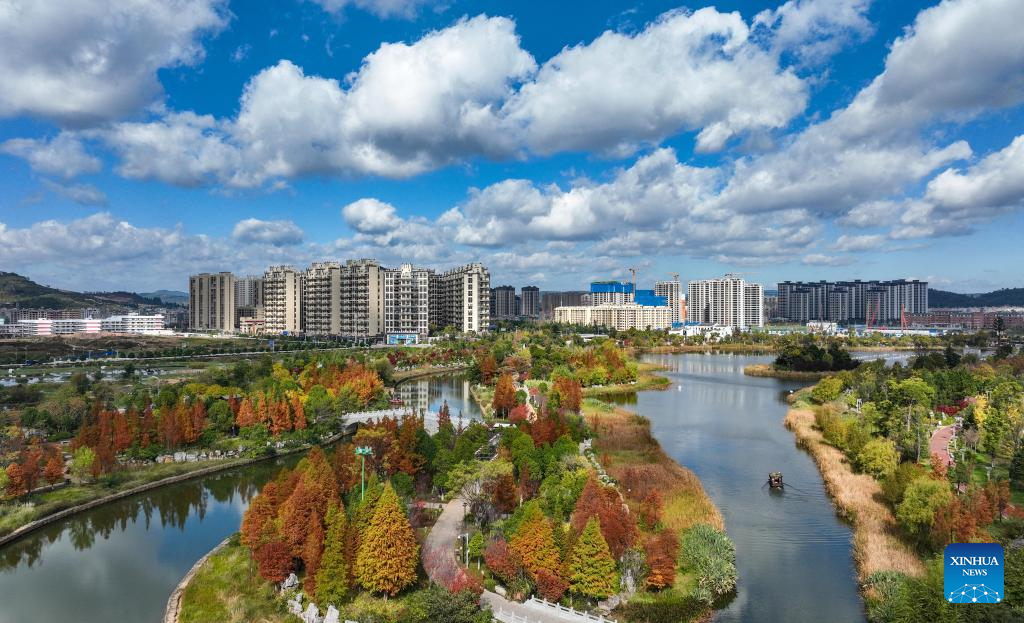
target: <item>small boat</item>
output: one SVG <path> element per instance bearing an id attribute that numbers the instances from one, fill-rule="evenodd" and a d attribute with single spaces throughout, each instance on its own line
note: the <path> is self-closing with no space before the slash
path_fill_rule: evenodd
<path id="1" fill-rule="evenodd" d="M 768 476 L 768 484 L 771 488 L 776 489 L 780 489 L 784 487 L 783 478 L 782 472 L 771 472 Z"/>

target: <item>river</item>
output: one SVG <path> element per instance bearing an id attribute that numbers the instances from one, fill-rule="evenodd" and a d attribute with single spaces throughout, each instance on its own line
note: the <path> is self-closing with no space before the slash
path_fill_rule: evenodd
<path id="1" fill-rule="evenodd" d="M 622 402 L 651 419 L 653 433 L 671 457 L 695 471 L 724 515 L 728 532 L 736 543 L 739 580 L 737 596 L 715 618 L 723 622 L 848 622 L 864 620 L 850 552 L 850 529 L 835 516 L 815 466 L 783 426 L 786 393 L 800 384 L 742 375 L 743 366 L 770 361 L 770 357 L 686 354 L 650 356 L 646 359 L 665 365 L 673 384 L 669 390 L 644 392 L 620 398 Z M 299 460 L 294 457 L 266 462 L 175 485 L 109 504 L 48 526 L 0 550 L 0 623 L 159 622 L 169 593 L 196 560 L 237 528 L 252 496 L 275 472 Z M 467 420 L 480 417 L 463 376 L 454 374 L 408 381 L 399 386 L 398 394 L 408 406 L 436 411 L 446 399 L 455 420 L 461 410 Z M 773 469 L 783 471 L 789 488 L 779 495 L 761 485 Z"/>
<path id="2" fill-rule="evenodd" d="M 161 621 L 168 596 L 193 563 L 227 536 L 238 530 L 245 510 L 258 489 L 281 469 L 294 465 L 299 459 L 298 455 L 247 466 L 162 488 L 102 506 L 54 523 L 0 549 L 0 623 L 154 623 Z M 447 400 L 455 421 L 461 411 L 467 420 L 480 418 L 479 412 L 469 395 L 469 385 L 462 374 L 450 374 L 408 381 L 399 385 L 398 393 L 409 406 L 435 411 Z"/>
<path id="3" fill-rule="evenodd" d="M 813 459 L 796 446 L 793 434 L 783 426 L 788 391 L 801 387 L 800 383 L 744 376 L 743 369 L 747 365 L 771 362 L 771 357 L 716 354 L 682 354 L 678 355 L 649 355 L 643 359 L 665 366 L 672 385 L 666 391 L 647 391 L 620 397 L 615 401 L 651 419 L 653 434 L 668 455 L 695 472 L 724 516 L 727 532 L 736 544 L 738 577 L 737 596 L 713 619 L 720 622 L 767 623 L 863 622 L 865 618 L 851 553 L 851 528 L 836 516 Z M 784 492 L 772 492 L 765 484 L 770 471 L 783 471 L 787 486 Z"/>

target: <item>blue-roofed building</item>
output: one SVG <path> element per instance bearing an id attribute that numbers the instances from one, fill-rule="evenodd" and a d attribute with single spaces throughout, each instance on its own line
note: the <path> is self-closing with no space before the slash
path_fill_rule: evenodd
<path id="1" fill-rule="evenodd" d="M 639 305 L 646 306 L 668 306 L 668 301 L 666 296 L 660 296 L 656 295 L 654 290 L 640 289 L 636 289 L 634 297 L 634 302 Z"/>
<path id="2" fill-rule="evenodd" d="M 590 287 L 591 299 L 591 305 L 614 304 L 619 304 L 633 302 L 634 298 L 634 290 L 632 282 L 608 281 L 592 282 Z"/>

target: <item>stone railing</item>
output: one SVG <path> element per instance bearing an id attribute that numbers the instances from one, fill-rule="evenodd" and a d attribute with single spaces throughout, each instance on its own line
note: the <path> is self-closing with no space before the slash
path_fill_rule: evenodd
<path id="1" fill-rule="evenodd" d="M 564 606 L 560 604 L 546 601 L 546 599 L 538 599 L 532 596 L 525 604 L 539 606 L 550 609 L 562 615 L 567 615 L 572 618 L 582 621 L 591 621 L 601 623 L 617 623 L 617 620 L 606 618 L 601 615 L 595 615 L 585 612 L 577 611 L 570 607 Z"/>

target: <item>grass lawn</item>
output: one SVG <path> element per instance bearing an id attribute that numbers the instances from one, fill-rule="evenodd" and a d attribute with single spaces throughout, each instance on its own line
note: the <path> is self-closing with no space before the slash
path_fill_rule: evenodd
<path id="1" fill-rule="evenodd" d="M 182 597 L 179 619 L 181 623 L 205 623 L 215 621 L 225 623 L 297 623 L 300 619 L 288 613 L 283 599 L 279 599 L 273 586 L 259 578 L 254 569 L 250 570 L 249 551 L 237 542 L 237 534 L 229 544 L 207 561 L 193 578 Z"/>

